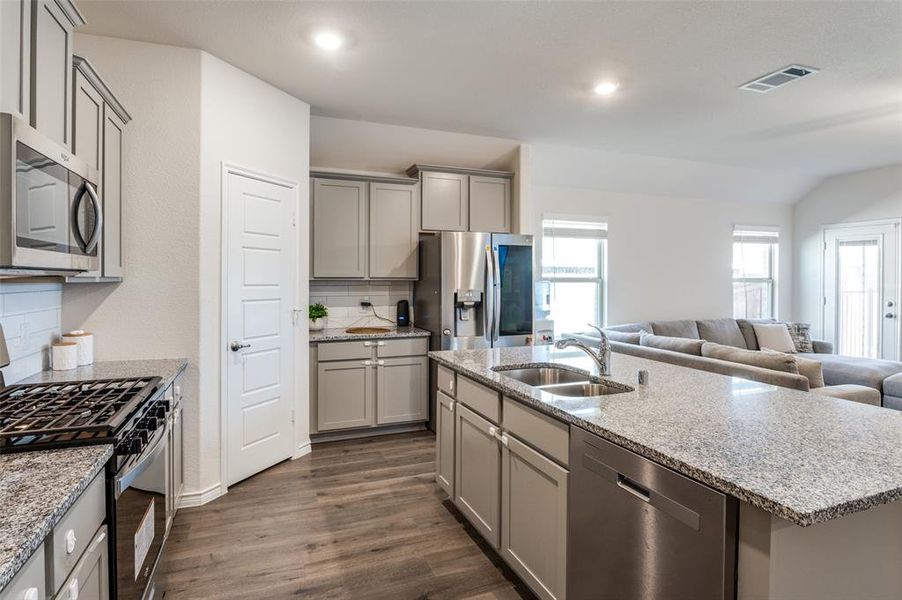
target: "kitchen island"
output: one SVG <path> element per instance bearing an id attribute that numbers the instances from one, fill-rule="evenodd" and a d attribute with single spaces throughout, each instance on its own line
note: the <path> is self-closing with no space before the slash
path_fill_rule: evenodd
<path id="1" fill-rule="evenodd" d="M 429 353 L 437 364 L 504 397 L 504 410 L 511 400 L 559 423 L 583 430 L 735 499 L 738 507 L 732 534 L 736 537 L 736 598 L 902 598 L 902 574 L 895 566 L 902 558 L 902 450 L 902 414 L 879 408 L 614 353 L 611 380 L 632 390 L 593 398 L 562 396 L 528 385 L 495 370 L 549 364 L 593 374 L 595 364 L 580 350 L 557 350 L 548 346 Z M 648 385 L 637 385 L 638 369 L 649 371 Z M 505 437 L 503 417 L 499 415 L 501 438 Z M 539 596 L 562 597 L 560 593 Z"/>

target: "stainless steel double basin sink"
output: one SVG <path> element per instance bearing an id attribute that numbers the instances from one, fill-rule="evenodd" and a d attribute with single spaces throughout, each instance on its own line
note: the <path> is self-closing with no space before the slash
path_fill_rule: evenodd
<path id="1" fill-rule="evenodd" d="M 556 395 L 568 397 L 596 397 L 634 391 L 631 387 L 608 380 L 595 379 L 586 374 L 574 371 L 553 365 L 544 365 L 524 368 L 502 366 L 491 369 L 502 375 L 536 388 Z"/>

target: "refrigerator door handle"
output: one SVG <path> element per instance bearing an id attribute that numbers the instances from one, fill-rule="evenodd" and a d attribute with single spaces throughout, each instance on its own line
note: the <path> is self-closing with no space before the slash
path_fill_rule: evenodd
<path id="1" fill-rule="evenodd" d="M 493 301 L 493 342 L 499 339 L 501 311 L 501 271 L 497 248 L 494 244 L 492 247 L 493 267 L 493 292 L 494 296 Z"/>
<path id="2" fill-rule="evenodd" d="M 484 296 L 484 327 L 485 337 L 491 347 L 493 338 L 495 323 L 494 283 L 495 281 L 493 254 L 490 246 L 488 244 L 485 251 L 486 259 L 486 278 Z"/>

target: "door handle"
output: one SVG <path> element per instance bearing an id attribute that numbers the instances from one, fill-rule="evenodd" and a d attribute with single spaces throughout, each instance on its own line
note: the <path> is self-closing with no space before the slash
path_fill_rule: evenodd
<path id="1" fill-rule="evenodd" d="M 251 344 L 242 343 L 237 341 L 233 341 L 230 345 L 231 351 L 236 352 L 242 349 L 251 347 Z"/>

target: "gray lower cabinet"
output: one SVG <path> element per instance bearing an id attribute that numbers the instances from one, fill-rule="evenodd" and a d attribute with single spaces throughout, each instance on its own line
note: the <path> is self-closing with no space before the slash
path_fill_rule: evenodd
<path id="1" fill-rule="evenodd" d="M 368 183 L 363 181 L 349 181 L 333 179 L 313 179 L 311 203 L 312 259 L 312 277 L 317 278 L 364 278 L 367 274 L 367 208 Z"/>
<path id="2" fill-rule="evenodd" d="M 373 426 L 375 422 L 375 393 L 373 381 L 375 367 L 372 360 L 349 360 L 319 363 L 317 370 L 317 428 L 320 432 L 334 430 Z"/>
<path id="3" fill-rule="evenodd" d="M 56 596 L 57 600 L 108 600 L 109 594 L 109 567 L 107 529 L 104 525 L 96 534 L 83 555 Z"/>
<path id="4" fill-rule="evenodd" d="M 15 576 L 9 584 L 0 591 L 0 600 L 43 600 L 48 597 L 45 574 L 45 548 L 42 543 Z"/>
<path id="5" fill-rule="evenodd" d="M 0 4 L 0 112 L 19 114 L 28 122 L 30 114 L 30 89 L 31 29 L 32 5 L 30 0 L 3 0 Z"/>
<path id="6" fill-rule="evenodd" d="M 428 420 L 428 359 L 424 356 L 411 356 L 407 357 L 377 359 L 377 424 L 382 425 Z"/>
<path id="7" fill-rule="evenodd" d="M 455 436 L 455 416 L 456 404 L 454 400 L 441 391 L 437 391 L 436 414 L 436 481 L 440 488 L 446 492 L 450 497 L 454 498 Z"/>
<path id="8" fill-rule="evenodd" d="M 500 502 L 501 456 L 498 427 L 461 404 L 456 404 L 455 409 L 455 477 L 454 504 L 489 543 L 497 550 L 500 545 Z"/>
<path id="9" fill-rule="evenodd" d="M 369 188 L 369 277 L 384 279 L 414 279 L 418 277 L 417 262 L 418 235 L 417 230 L 417 186 L 376 182 L 371 182 Z"/>
<path id="10" fill-rule="evenodd" d="M 505 433 L 502 438 L 501 514 L 501 555 L 538 596 L 546 600 L 562 600 L 566 597 L 567 539 L 567 493 L 568 471 L 512 436 Z"/>
<path id="11" fill-rule="evenodd" d="M 468 175 L 454 173 L 432 172 L 422 172 L 421 178 L 422 194 L 422 230 L 469 231 L 469 198 Z"/>
<path id="12" fill-rule="evenodd" d="M 480 232 L 500 232 L 507 233 L 511 231 L 511 180 L 507 178 L 476 176 L 472 174 L 469 178 L 469 230 Z"/>
<path id="13" fill-rule="evenodd" d="M 34 0 L 32 6 L 30 108 L 31 125 L 45 135 L 71 149 L 72 69 L 72 58 L 74 27 L 85 23 L 71 2 L 54 0 Z"/>

